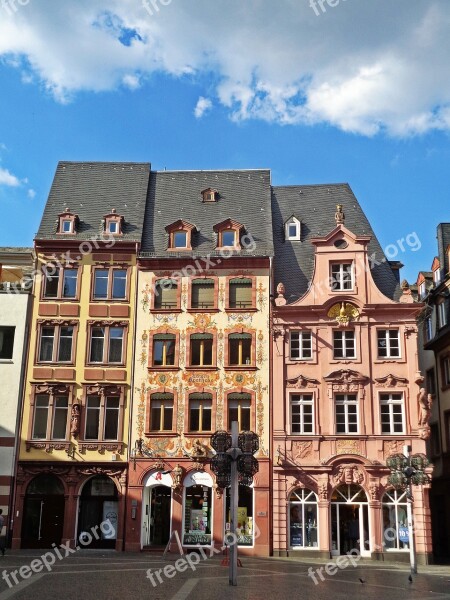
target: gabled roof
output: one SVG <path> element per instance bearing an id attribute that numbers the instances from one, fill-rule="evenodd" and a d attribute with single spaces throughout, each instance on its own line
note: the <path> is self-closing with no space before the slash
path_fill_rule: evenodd
<path id="1" fill-rule="evenodd" d="M 396 300 L 400 297 L 401 291 L 397 278 L 388 262 L 380 245 L 362 209 L 348 184 L 325 184 L 321 185 L 289 186 L 274 186 L 272 194 L 272 212 L 275 252 L 274 267 L 275 285 L 282 281 L 286 289 L 285 296 L 289 304 L 305 294 L 312 279 L 314 264 L 314 246 L 310 243 L 313 238 L 326 236 L 336 227 L 335 214 L 337 204 L 342 204 L 345 215 L 345 227 L 358 236 L 372 236 L 368 246 L 368 254 L 374 257 L 378 264 L 373 263 L 372 274 L 375 283 L 381 292 L 389 298 Z M 302 244 L 296 244 L 284 240 L 284 223 L 293 214 L 302 214 Z"/>
<path id="2" fill-rule="evenodd" d="M 64 240 L 64 236 L 56 234 L 56 222 L 59 214 L 65 211 L 68 206 L 79 218 L 76 236 L 71 236 L 71 241 L 78 239 L 85 240 L 100 235 L 103 217 L 114 209 L 124 218 L 121 240 L 140 242 L 143 222 L 150 169 L 150 163 L 79 162 L 59 162 L 37 235 L 35 240 Z"/>
<path id="3" fill-rule="evenodd" d="M 183 257 L 192 255 L 204 256 L 215 251 L 217 246 L 217 235 L 214 231 L 214 226 L 230 218 L 243 225 L 247 234 L 252 236 L 255 242 L 255 247 L 252 251 L 241 250 L 239 254 L 243 256 L 269 256 L 273 255 L 271 204 L 270 170 L 232 170 L 230 171 L 173 171 L 151 172 L 142 243 L 142 250 L 147 256 L 171 258 L 176 257 L 177 253 L 173 252 L 168 257 L 166 225 L 180 219 L 196 225 L 197 231 L 192 236 L 192 252 L 183 252 Z M 221 200 L 217 202 L 202 202 L 202 191 L 208 188 L 217 189 Z"/>

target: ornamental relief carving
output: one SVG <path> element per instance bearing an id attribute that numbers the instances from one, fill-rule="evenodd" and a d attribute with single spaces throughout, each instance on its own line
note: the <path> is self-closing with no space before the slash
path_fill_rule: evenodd
<path id="1" fill-rule="evenodd" d="M 336 440 L 336 455 L 343 454 L 354 454 L 361 455 L 361 449 L 359 440 Z"/>
<path id="2" fill-rule="evenodd" d="M 333 475 L 333 480 L 335 484 L 343 483 L 344 484 L 362 484 L 364 481 L 364 474 L 362 470 L 357 465 L 353 464 L 346 464 L 344 465 L 340 465 L 337 470 L 337 473 Z"/>
<path id="3" fill-rule="evenodd" d="M 408 379 L 396 376 L 397 375 L 389 374 L 379 378 L 375 378 L 375 387 L 384 387 L 388 388 L 395 387 L 406 387 L 408 384 Z"/>
<path id="4" fill-rule="evenodd" d="M 296 441 L 292 441 L 292 454 L 294 461 L 299 459 L 303 459 L 312 455 L 313 451 L 312 442 L 310 441 L 302 441 L 304 442 Z"/>
<path id="5" fill-rule="evenodd" d="M 306 377 L 300 374 L 295 378 L 291 378 L 286 380 L 286 388 L 294 388 L 298 389 L 303 388 L 311 388 L 316 387 L 319 383 L 318 379 L 310 378 Z"/>

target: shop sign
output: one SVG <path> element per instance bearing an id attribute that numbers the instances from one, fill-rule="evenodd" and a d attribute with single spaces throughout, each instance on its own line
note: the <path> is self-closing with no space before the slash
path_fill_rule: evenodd
<path id="1" fill-rule="evenodd" d="M 185 487 L 190 487 L 196 485 L 200 485 L 210 487 L 212 487 L 213 483 L 211 476 L 207 473 L 203 472 L 196 472 L 188 475 L 185 479 L 184 483 Z"/>
<path id="2" fill-rule="evenodd" d="M 409 543 L 409 531 L 407 527 L 399 527 L 398 532 L 399 541 L 405 543 Z"/>
<path id="3" fill-rule="evenodd" d="M 211 545 L 211 534 L 185 533 L 184 535 L 183 542 L 184 545 L 196 545 L 194 544 Z"/>

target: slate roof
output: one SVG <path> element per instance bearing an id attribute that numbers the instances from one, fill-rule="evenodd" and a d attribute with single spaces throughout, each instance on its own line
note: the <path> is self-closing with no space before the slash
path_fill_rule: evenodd
<path id="1" fill-rule="evenodd" d="M 450 266 L 448 260 L 448 255 L 446 252 L 446 250 L 450 244 L 450 223 L 440 223 L 437 228 L 438 251 L 439 255 L 439 259 L 442 273 L 442 267 L 444 270 L 442 276 L 450 271 Z"/>
<path id="2" fill-rule="evenodd" d="M 104 215 L 110 213 L 112 208 L 116 209 L 117 213 L 124 216 L 123 235 L 118 240 L 135 241 L 140 242 L 144 215 L 150 168 L 150 163 L 81 162 L 59 162 L 44 211 L 36 240 L 65 239 L 63 235 L 56 235 L 56 227 L 57 215 L 65 211 L 67 207 L 80 218 L 76 236 L 67 236 L 70 240 L 77 239 L 84 240 L 93 238 L 101 233 L 101 221 Z"/>
<path id="3" fill-rule="evenodd" d="M 226 219 L 233 219 L 243 225 L 247 234 L 252 236 L 255 242 L 255 249 L 251 251 L 243 249 L 239 252 L 241 256 L 273 256 L 271 204 L 270 170 L 225 170 L 223 171 L 164 171 L 151 173 L 142 244 L 142 256 L 151 257 L 178 258 L 176 257 L 216 255 L 217 235 L 212 228 Z M 192 235 L 192 252 L 167 252 L 169 236 L 165 228 L 180 219 L 189 222 L 197 228 Z M 219 199 L 215 202 L 203 202 L 201 191 L 211 187 L 219 191 Z"/>
<path id="4" fill-rule="evenodd" d="M 290 304 L 306 293 L 312 278 L 314 265 L 314 247 L 310 242 L 311 238 L 325 236 L 336 227 L 335 216 L 336 204 L 342 204 L 345 217 L 345 227 L 357 235 L 373 236 L 367 249 L 370 257 L 372 253 L 379 264 L 372 267 L 372 276 L 380 291 L 389 298 L 397 300 L 402 293 L 396 276 L 385 256 L 383 251 L 362 209 L 348 184 L 325 184 L 323 185 L 286 186 L 274 186 L 272 194 L 272 215 L 275 252 L 274 267 L 274 287 L 280 282 L 284 283 L 286 290 L 285 297 Z M 301 241 L 285 241 L 284 224 L 294 212 L 302 222 Z"/>

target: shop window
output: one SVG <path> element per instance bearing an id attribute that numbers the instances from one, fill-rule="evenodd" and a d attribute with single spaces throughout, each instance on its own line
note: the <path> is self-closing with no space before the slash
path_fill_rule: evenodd
<path id="1" fill-rule="evenodd" d="M 391 329 L 387 330 L 377 330 L 378 358 L 382 359 L 385 358 L 400 358 L 400 335 L 398 329 Z"/>
<path id="2" fill-rule="evenodd" d="M 94 273 L 93 300 L 126 300 L 127 296 L 127 270 L 125 269 L 109 268 L 105 269 L 95 268 Z"/>
<path id="3" fill-rule="evenodd" d="M 212 416 L 212 395 L 207 393 L 194 393 L 189 395 L 189 432 L 211 432 Z"/>
<path id="4" fill-rule="evenodd" d="M 334 359 L 352 359 L 356 358 L 356 354 L 355 331 L 346 331 L 334 330 L 333 333 L 333 355 Z"/>
<path id="5" fill-rule="evenodd" d="M 175 364 L 176 336 L 172 334 L 158 334 L 153 336 L 153 367 L 161 366 L 160 367 L 174 366 Z"/>
<path id="6" fill-rule="evenodd" d="M 307 331 L 290 331 L 290 360 L 308 360 L 312 358 L 312 337 L 311 332 Z"/>
<path id="7" fill-rule="evenodd" d="M 200 367 L 211 366 L 213 365 L 213 336 L 210 334 L 192 334 L 190 337 L 190 366 L 196 366 Z"/>
<path id="8" fill-rule="evenodd" d="M 124 327 L 109 326 L 101 327 L 93 326 L 90 330 L 90 340 L 89 363 L 116 364 L 123 364 L 124 360 Z"/>
<path id="9" fill-rule="evenodd" d="M 14 341 L 15 333 L 15 326 L 0 326 L 0 360 L 12 360 L 13 356 Z"/>
<path id="10" fill-rule="evenodd" d="M 61 325 L 53 326 L 41 325 L 39 331 L 39 339 L 38 362 L 63 363 L 69 363 L 73 362 L 74 327 Z"/>
<path id="11" fill-rule="evenodd" d="M 178 286 L 176 281 L 171 279 L 160 279 L 155 283 L 154 302 L 154 310 L 163 310 L 178 309 Z"/>
<path id="12" fill-rule="evenodd" d="M 210 486 L 202 485 L 192 485 L 185 488 L 184 516 L 183 533 L 183 545 L 191 546 L 204 545 L 211 546 L 211 530 L 212 524 L 211 520 L 212 512 L 212 490 Z"/>
<path id="13" fill-rule="evenodd" d="M 67 438 L 68 418 L 68 396 L 52 396 L 48 394 L 36 394 L 34 401 L 34 414 L 32 436 L 33 440 L 43 439 L 44 440 L 64 440 Z"/>
<path id="14" fill-rule="evenodd" d="M 314 411 L 313 394 L 291 394 L 290 397 L 291 423 L 291 432 L 293 435 L 304 434 L 314 434 Z"/>
<path id="15" fill-rule="evenodd" d="M 42 299 L 75 299 L 77 296 L 78 268 L 63 268 L 55 267 L 51 265 L 48 265 L 43 268 L 43 288 Z"/>
<path id="16" fill-rule="evenodd" d="M 85 440 L 118 441 L 119 432 L 120 398 L 115 396 L 88 396 L 86 403 L 85 432 Z"/>
<path id="17" fill-rule="evenodd" d="M 156 394 L 152 394 L 150 400 L 150 431 L 155 432 L 172 431 L 173 425 L 173 407 L 174 403 L 172 394 L 168 393 L 158 393 Z"/>
<path id="18" fill-rule="evenodd" d="M 335 397 L 335 409 L 336 431 L 337 434 L 345 434 L 358 433 L 358 405 L 357 396 L 353 394 L 337 394 Z"/>
<path id="19" fill-rule="evenodd" d="M 353 277 L 353 263 L 350 262 L 346 263 L 331 263 L 330 281 L 331 289 L 334 291 L 345 291 L 352 290 L 354 286 Z"/>
<path id="20" fill-rule="evenodd" d="M 236 309 L 247 309 L 253 307 L 252 293 L 253 289 L 253 283 L 251 279 L 247 278 L 236 278 L 229 281 L 229 308 Z"/>
<path id="21" fill-rule="evenodd" d="M 192 281 L 191 296 L 191 308 L 196 309 L 212 309 L 215 305 L 215 287 L 214 280 L 210 279 L 195 279 Z"/>
<path id="22" fill-rule="evenodd" d="M 229 351 L 228 355 L 230 366 L 250 366 L 252 363 L 252 335 L 244 333 L 236 333 L 228 335 Z"/>
<path id="23" fill-rule="evenodd" d="M 382 434 L 403 434 L 405 429 L 404 422 L 404 410 L 403 393 L 381 393 L 380 398 L 381 430 Z"/>
<path id="24" fill-rule="evenodd" d="M 317 548 L 318 544 L 318 503 L 316 494 L 307 488 L 298 488 L 292 492 L 289 501 L 288 523 L 289 535 L 289 544 L 290 548 Z"/>
<path id="25" fill-rule="evenodd" d="M 249 394 L 241 393 L 232 393 L 228 395 L 228 428 L 231 429 L 231 424 L 233 421 L 237 421 L 239 431 L 247 431 L 251 430 L 251 397 Z"/>
<path id="26" fill-rule="evenodd" d="M 383 534 L 384 549 L 388 551 L 391 550 L 409 550 L 409 533 L 407 521 L 407 503 L 406 492 L 402 490 L 396 490 L 392 489 L 387 491 L 382 498 Z"/>
<path id="27" fill-rule="evenodd" d="M 254 542 L 254 489 L 245 485 L 239 484 L 238 489 L 237 525 L 236 533 L 238 546 L 253 546 Z M 225 534 L 230 531 L 229 526 L 231 521 L 230 502 L 230 488 L 226 487 L 226 513 Z"/>

